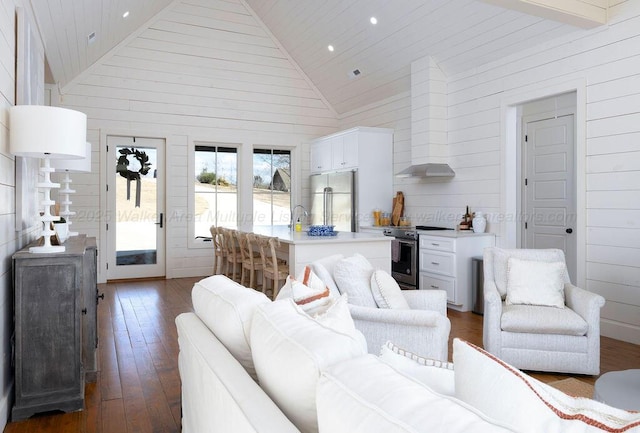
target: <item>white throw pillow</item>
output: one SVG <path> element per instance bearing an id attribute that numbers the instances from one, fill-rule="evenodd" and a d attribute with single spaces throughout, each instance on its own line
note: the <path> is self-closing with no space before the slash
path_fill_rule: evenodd
<path id="1" fill-rule="evenodd" d="M 400 348 L 391 342 L 386 342 L 381 349 L 380 359 L 404 374 L 415 379 L 434 391 L 440 394 L 451 396 L 455 396 L 455 388 L 454 369 L 453 364 L 448 362 L 422 357 L 413 353 Z"/>
<path id="2" fill-rule="evenodd" d="M 335 433 L 422 433 L 445 432 L 493 433 L 512 432 L 465 403 L 449 396 L 438 394 L 414 379 L 402 374 L 373 355 L 366 355 L 334 364 L 322 372 L 318 385 L 317 396 L 318 421 L 322 432 Z"/>
<path id="3" fill-rule="evenodd" d="M 366 343 L 363 335 L 357 331 L 350 315 L 345 297 L 341 297 L 323 314 L 314 319 L 291 299 L 276 301 L 259 307 L 254 316 L 251 332 L 252 353 L 260 385 L 263 389 L 298 428 L 304 432 L 317 432 L 316 393 L 316 386 L 321 371 L 332 364 L 363 355 L 367 353 Z"/>
<path id="4" fill-rule="evenodd" d="M 254 312 L 258 305 L 267 304 L 271 302 L 267 296 L 260 292 L 243 286 L 222 275 L 215 275 L 197 282 L 192 289 L 192 302 L 195 312 L 200 319 L 215 335 L 218 339 L 255 380 L 256 375 L 250 347 L 250 335 L 251 323 Z"/>
<path id="5" fill-rule="evenodd" d="M 363 255 L 355 254 L 340 260 L 335 264 L 334 271 L 334 278 L 341 294 L 348 294 L 348 303 L 368 307 L 377 308 L 371 289 L 371 276 L 374 271 L 373 267 Z"/>
<path id="6" fill-rule="evenodd" d="M 398 284 L 390 274 L 383 270 L 375 270 L 371 277 L 370 288 L 375 301 L 379 308 L 396 309 L 411 309 L 402 293 L 402 291 Z"/>
<path id="7" fill-rule="evenodd" d="M 309 266 L 305 266 L 301 276 L 296 279 L 289 275 L 286 280 L 284 285 L 278 293 L 276 299 L 279 300 L 290 298 L 305 311 L 310 315 L 321 314 L 331 305 L 330 290 L 313 272 Z"/>
<path id="8" fill-rule="evenodd" d="M 640 414 L 617 409 L 587 398 L 572 397 L 531 377 L 476 346 L 458 339 L 454 339 L 453 348 L 456 397 L 479 410 L 488 416 L 505 423 L 521 433 L 554 433 L 631 432 L 640 430 Z"/>
<path id="9" fill-rule="evenodd" d="M 564 308 L 564 279 L 566 272 L 566 266 L 564 262 L 547 262 L 524 260 L 511 257 L 508 259 L 506 304 L 511 305 L 519 304 L 548 306 L 560 308 Z"/>

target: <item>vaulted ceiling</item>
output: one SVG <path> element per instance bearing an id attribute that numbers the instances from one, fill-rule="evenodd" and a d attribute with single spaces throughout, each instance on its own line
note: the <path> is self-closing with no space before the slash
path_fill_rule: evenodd
<path id="1" fill-rule="evenodd" d="M 286 51 L 339 114 L 409 90 L 411 62 L 427 55 L 433 57 L 445 74 L 449 76 L 480 69 L 487 63 L 576 31 L 583 31 L 570 20 L 571 14 L 538 13 L 529 7 L 533 0 L 184 0 L 30 0 L 45 42 L 45 50 L 53 81 L 63 87 L 133 33 L 144 29 L 157 13 L 174 2 L 190 3 L 211 2 L 245 4 L 250 8 L 246 13 L 255 13 Z M 587 5 L 600 4 L 608 0 L 573 0 Z M 502 7 L 506 4 L 523 5 L 528 7 Z M 377 24 L 371 24 L 370 17 L 377 17 Z M 327 49 L 328 45 L 335 47 L 333 53 Z M 124 11 L 129 11 L 128 17 L 123 18 Z"/>

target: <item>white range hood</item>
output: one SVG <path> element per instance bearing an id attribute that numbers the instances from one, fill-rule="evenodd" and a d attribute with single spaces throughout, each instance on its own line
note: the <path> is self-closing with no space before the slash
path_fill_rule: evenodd
<path id="1" fill-rule="evenodd" d="M 395 175 L 399 177 L 453 177 L 455 173 L 448 164 L 447 119 L 447 88 L 446 77 L 434 60 L 430 56 L 414 61 L 411 65 L 411 165 Z"/>

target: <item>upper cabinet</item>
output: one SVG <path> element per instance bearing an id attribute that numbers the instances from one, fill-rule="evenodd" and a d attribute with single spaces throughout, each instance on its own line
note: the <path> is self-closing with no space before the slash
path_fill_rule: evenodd
<path id="1" fill-rule="evenodd" d="M 392 130 L 383 128 L 377 128 L 357 127 L 313 140 L 310 146 L 310 172 L 314 174 L 331 171 L 350 170 L 356 169 L 371 159 L 371 154 L 381 149 L 384 154 L 392 149 Z"/>

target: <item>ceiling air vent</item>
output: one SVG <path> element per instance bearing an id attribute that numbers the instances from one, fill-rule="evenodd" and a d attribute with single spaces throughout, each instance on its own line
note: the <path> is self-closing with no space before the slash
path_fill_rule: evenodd
<path id="1" fill-rule="evenodd" d="M 362 72 L 358 69 L 354 69 L 354 70 L 349 72 L 348 74 L 349 78 L 353 79 L 358 77 L 361 73 Z"/>

